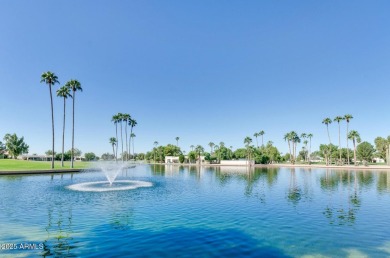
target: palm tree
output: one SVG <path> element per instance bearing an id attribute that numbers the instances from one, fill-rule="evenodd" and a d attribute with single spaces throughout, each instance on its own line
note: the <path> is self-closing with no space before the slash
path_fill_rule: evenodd
<path id="1" fill-rule="evenodd" d="M 292 158 L 291 146 L 290 142 L 291 136 L 290 138 L 290 133 L 286 133 L 284 136 L 284 140 L 288 142 L 289 151 L 290 157 L 290 164 L 292 161 L 291 156 Z"/>
<path id="2" fill-rule="evenodd" d="M 57 83 L 59 83 L 58 78 L 55 74 L 49 71 L 46 71 L 48 72 L 42 74 L 41 77 L 41 83 L 43 82 L 47 84 L 49 87 L 50 99 L 51 103 L 51 107 L 52 127 L 52 160 L 51 167 L 53 170 L 54 166 L 54 137 L 55 139 L 54 132 L 54 112 L 53 107 L 52 90 L 52 86 Z"/>
<path id="3" fill-rule="evenodd" d="M 192 145 L 190 146 L 191 150 L 192 152 L 194 148 L 194 145 Z"/>
<path id="4" fill-rule="evenodd" d="M 256 132 L 256 134 L 255 132 L 253 136 L 256 138 L 256 145 L 258 149 L 258 141 L 257 137 L 261 135 L 260 134 Z"/>
<path id="5" fill-rule="evenodd" d="M 64 85 L 67 87 L 71 89 L 72 91 L 73 110 L 72 113 L 72 140 L 71 159 L 71 168 L 73 168 L 74 158 L 74 129 L 75 111 L 75 95 L 76 91 L 81 91 L 83 90 L 79 81 L 75 80 L 70 80 Z"/>
<path id="6" fill-rule="evenodd" d="M 263 136 L 265 133 L 262 129 L 259 133 L 260 137 L 261 135 L 262 141 L 262 146 L 264 146 L 263 141 Z"/>
<path id="7" fill-rule="evenodd" d="M 328 138 L 329 140 L 329 144 L 331 144 L 331 141 L 329 132 L 328 125 L 332 123 L 332 120 L 330 118 L 326 118 L 324 119 L 323 119 L 322 123 L 326 125 L 327 129 Z"/>
<path id="8" fill-rule="evenodd" d="M 156 162 L 156 151 L 154 151 L 154 162 Z M 155 148 L 158 146 L 158 141 L 156 141 L 154 142 Z"/>
<path id="9" fill-rule="evenodd" d="M 305 148 L 307 151 L 307 143 L 308 143 L 305 139 L 307 138 L 307 134 L 306 133 L 302 133 L 301 136 L 302 139 L 304 139 Z M 308 157 L 305 157 L 305 162 L 307 158 Z"/>
<path id="10" fill-rule="evenodd" d="M 342 156 L 341 151 L 341 147 L 340 134 L 340 121 L 344 120 L 345 118 L 340 116 L 336 116 L 333 121 L 337 122 L 338 123 L 339 139 L 339 161 L 341 165 L 341 162 L 342 159 L 341 154 Z"/>
<path id="11" fill-rule="evenodd" d="M 131 140 L 132 138 L 133 152 L 133 159 L 135 159 L 135 154 L 134 143 L 134 139 L 136 136 L 133 132 L 130 136 Z"/>
<path id="12" fill-rule="evenodd" d="M 301 141 L 301 140 L 298 135 L 295 131 L 291 131 L 290 134 L 290 139 L 292 143 L 293 155 L 293 161 L 295 164 L 296 157 L 296 153 L 297 143 L 300 143 Z"/>
<path id="13" fill-rule="evenodd" d="M 58 97 L 62 97 L 64 100 L 64 109 L 63 122 L 63 126 L 62 143 L 62 150 L 61 163 L 61 167 L 64 167 L 64 143 L 65 127 L 66 109 L 66 99 L 71 96 L 69 88 L 65 86 L 62 86 L 61 88 L 56 91 Z"/>
<path id="14" fill-rule="evenodd" d="M 210 155 L 211 154 L 213 153 L 213 147 L 216 145 L 212 142 L 208 142 L 210 143 L 208 144 L 211 149 Z"/>
<path id="15" fill-rule="evenodd" d="M 133 132 L 133 128 L 137 125 L 137 121 L 134 119 L 130 119 L 129 122 L 128 122 L 131 128 L 130 132 L 130 136 Z M 129 143 L 129 152 L 130 154 L 130 150 L 131 142 L 130 142 Z M 131 137 L 130 137 L 129 141 L 131 141 Z"/>
<path id="16" fill-rule="evenodd" d="M 219 142 L 220 148 L 225 147 L 225 143 L 224 142 L 220 142 L 220 144 Z"/>
<path id="17" fill-rule="evenodd" d="M 117 162 L 118 145 L 117 142 L 118 144 L 118 129 L 117 127 L 119 126 L 117 126 L 120 120 L 120 118 L 118 114 L 115 115 L 114 114 L 111 121 L 114 122 L 116 129 L 116 153 L 115 156 L 116 154 L 115 158 Z"/>
<path id="18" fill-rule="evenodd" d="M 244 139 L 244 143 L 247 149 L 248 164 L 249 166 L 250 154 L 250 144 L 252 143 L 252 139 L 248 136 Z"/>
<path id="19" fill-rule="evenodd" d="M 177 148 L 178 146 L 178 142 L 180 138 L 181 137 L 176 137 L 175 139 L 177 142 Z"/>
<path id="20" fill-rule="evenodd" d="M 215 152 L 217 152 L 218 150 L 217 158 L 218 162 L 220 162 L 220 156 L 221 152 L 219 150 L 220 150 L 220 149 L 219 145 L 215 145 L 214 148 Z"/>
<path id="21" fill-rule="evenodd" d="M 349 134 L 348 129 L 350 120 L 354 118 L 353 117 L 351 114 L 346 114 L 344 117 L 345 121 L 346 119 L 347 125 L 347 163 L 349 166 L 350 162 L 348 148 L 348 138 Z"/>
<path id="22" fill-rule="evenodd" d="M 361 140 L 360 135 L 357 131 L 353 130 L 351 131 L 350 131 L 348 135 L 348 139 L 352 140 L 353 141 L 354 149 L 354 165 L 358 164 L 357 163 L 356 152 L 356 142 L 359 143 L 360 143 Z M 348 152 L 348 149 L 347 150 Z"/>
<path id="23" fill-rule="evenodd" d="M 111 137 L 109 140 L 109 142 L 112 146 L 113 150 L 113 154 L 115 158 L 116 157 L 115 148 L 114 148 L 117 143 L 117 141 L 115 137 Z"/>
<path id="24" fill-rule="evenodd" d="M 197 145 L 195 149 L 196 153 L 198 153 L 199 165 L 201 164 L 201 153 L 205 152 L 204 151 L 204 149 L 201 145 Z"/>
<path id="25" fill-rule="evenodd" d="M 308 139 L 309 137 L 309 146 L 308 159 L 310 160 L 308 160 L 310 164 L 311 150 L 311 140 L 313 136 L 312 132 L 311 134 L 310 132 L 307 136 Z"/>
<path id="26" fill-rule="evenodd" d="M 118 118 L 118 122 L 120 122 L 120 128 L 121 144 L 121 156 L 122 162 L 124 161 L 123 148 L 123 123 L 121 122 L 125 121 L 123 119 L 123 115 L 125 114 L 119 113 L 117 114 Z"/>
<path id="27" fill-rule="evenodd" d="M 303 142 L 305 145 L 304 149 L 305 147 L 305 151 L 307 151 L 307 146 L 308 142 L 309 141 L 305 140 Z M 308 160 L 308 156 L 306 152 L 305 162 L 306 161 Z"/>
<path id="28" fill-rule="evenodd" d="M 128 114 L 123 114 L 122 119 L 125 123 L 125 134 L 126 138 L 125 136 L 126 150 L 127 154 L 126 157 L 126 161 L 127 161 L 130 154 L 130 149 L 129 151 L 128 143 L 127 139 L 128 139 L 127 131 L 128 121 L 132 120 L 131 119 L 131 116 Z"/>

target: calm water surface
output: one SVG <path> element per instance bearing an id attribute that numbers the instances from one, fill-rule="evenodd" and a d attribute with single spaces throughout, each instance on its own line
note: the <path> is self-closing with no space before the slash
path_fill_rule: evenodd
<path id="1" fill-rule="evenodd" d="M 365 257 L 390 257 L 390 172 L 348 171 L 317 169 L 251 169 L 236 167 L 215 167 L 209 168 L 143 165 L 120 173 L 117 180 L 139 180 L 152 182 L 154 186 L 124 191 L 94 192 L 82 192 L 70 190 L 66 186 L 78 183 L 106 180 L 102 172 L 94 171 L 77 174 L 26 176 L 0 176 L 0 244 L 40 244 L 44 249 L 26 250 L 0 250 L 0 257 L 34 257 L 38 256 L 69 257 L 118 257 L 122 256 L 143 257 L 157 256 L 174 257 Z"/>

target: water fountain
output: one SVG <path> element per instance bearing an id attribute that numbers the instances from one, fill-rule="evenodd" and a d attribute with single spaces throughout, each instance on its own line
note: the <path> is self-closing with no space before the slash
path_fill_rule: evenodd
<path id="1" fill-rule="evenodd" d="M 81 191 L 98 192 L 114 191 L 127 190 L 131 190 L 136 189 L 142 187 L 150 187 L 154 185 L 150 182 L 135 180 L 116 180 L 119 173 L 125 169 L 131 168 L 135 167 L 129 167 L 127 163 L 105 162 L 98 162 L 96 168 L 102 171 L 106 177 L 108 181 L 87 182 L 75 184 L 66 187 L 71 190 Z"/>

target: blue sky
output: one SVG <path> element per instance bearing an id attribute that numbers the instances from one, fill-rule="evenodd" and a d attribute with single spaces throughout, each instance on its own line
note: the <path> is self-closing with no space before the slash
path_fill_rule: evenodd
<path id="1" fill-rule="evenodd" d="M 264 141 L 272 140 L 283 153 L 289 149 L 283 139 L 285 133 L 292 130 L 314 134 L 313 149 L 327 141 L 326 128 L 321 122 L 323 118 L 351 113 L 354 117 L 349 128 L 359 131 L 363 140 L 373 142 L 375 137 L 390 135 L 390 113 L 388 109 L 390 90 L 390 3 L 386 1 L 48 1 L 18 1 L 4 0 L 0 9 L 0 137 L 7 133 L 18 133 L 30 146 L 30 153 L 42 153 L 51 148 L 51 125 L 49 91 L 47 86 L 40 83 L 40 74 L 49 70 L 57 74 L 62 85 L 71 79 L 79 79 L 84 90 L 76 99 L 76 113 L 75 146 L 85 152 L 100 154 L 112 151 L 107 139 L 115 135 L 115 128 L 110 119 L 116 112 L 129 113 L 137 120 L 135 147 L 137 153 L 152 149 L 154 140 L 164 144 L 175 143 L 174 137 L 180 136 L 179 145 L 188 152 L 190 144 L 207 146 L 208 142 L 223 142 L 235 148 L 242 147 L 244 138 L 264 129 Z M 56 151 L 61 150 L 62 100 L 55 96 Z M 68 101 L 67 117 L 66 150 L 71 147 L 71 105 Z M 333 141 L 337 141 L 337 126 L 332 123 L 330 130 Z M 345 135 L 345 123 L 341 131 Z"/>

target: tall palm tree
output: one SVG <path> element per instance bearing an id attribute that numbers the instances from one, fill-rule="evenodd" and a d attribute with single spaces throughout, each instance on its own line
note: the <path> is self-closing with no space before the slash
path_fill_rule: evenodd
<path id="1" fill-rule="evenodd" d="M 250 154 L 250 144 L 252 143 L 252 139 L 248 136 L 244 139 L 244 143 L 247 149 L 247 154 L 248 164 L 249 166 L 249 161 L 251 157 L 250 156 L 251 152 Z"/>
<path id="2" fill-rule="evenodd" d="M 116 157 L 115 148 L 116 143 L 117 145 L 117 141 L 115 137 L 111 137 L 109 140 L 109 143 L 112 145 L 114 158 Z"/>
<path id="3" fill-rule="evenodd" d="M 260 137 L 261 135 L 262 141 L 262 146 L 264 146 L 263 141 L 263 136 L 265 133 L 262 129 L 259 133 Z"/>
<path id="4" fill-rule="evenodd" d="M 224 147 L 225 147 L 225 143 L 221 141 L 219 144 L 221 148 Z"/>
<path id="5" fill-rule="evenodd" d="M 293 151 L 293 161 L 295 164 L 296 156 L 297 143 L 299 143 L 301 142 L 301 140 L 298 135 L 295 131 L 291 131 L 290 134 L 290 139 L 292 143 L 293 149 L 292 147 Z"/>
<path id="6" fill-rule="evenodd" d="M 130 151 L 128 145 L 128 140 L 127 142 L 128 136 L 127 131 L 128 121 L 131 120 L 131 116 L 128 114 L 123 114 L 122 119 L 125 123 L 125 135 L 126 151 L 127 155 L 126 156 L 126 161 L 127 161 L 130 154 Z"/>
<path id="7" fill-rule="evenodd" d="M 290 164 L 292 161 L 292 157 L 291 146 L 290 142 L 291 136 L 290 138 L 290 133 L 286 133 L 284 136 L 284 140 L 288 142 L 289 151 L 290 157 Z"/>
<path id="8" fill-rule="evenodd" d="M 115 154 L 116 152 L 115 157 L 116 161 L 117 161 L 118 147 L 118 124 L 120 120 L 120 118 L 118 114 L 115 115 L 114 114 L 111 121 L 114 122 L 116 129 L 116 150 Z"/>
<path id="9" fill-rule="evenodd" d="M 350 162 L 348 147 L 348 139 L 349 133 L 348 131 L 349 127 L 349 123 L 352 118 L 353 120 L 353 116 L 350 114 L 346 114 L 344 117 L 345 121 L 346 119 L 347 125 L 347 163 L 349 166 Z"/>
<path id="10" fill-rule="evenodd" d="M 213 147 L 216 145 L 212 142 L 208 142 L 210 143 L 208 144 L 211 149 L 210 155 L 211 154 L 213 153 Z"/>
<path id="11" fill-rule="evenodd" d="M 331 144 L 331 141 L 328 127 L 330 123 L 331 125 L 332 121 L 330 118 L 326 118 L 324 119 L 323 119 L 322 123 L 326 125 L 327 129 L 328 138 L 329 140 L 329 144 Z"/>
<path id="12" fill-rule="evenodd" d="M 63 125 L 62 143 L 62 150 L 61 163 L 61 167 L 64 167 L 64 146 L 65 128 L 66 108 L 66 99 L 71 96 L 69 87 L 63 86 L 61 88 L 56 91 L 58 97 L 62 97 L 64 100 L 64 106 Z"/>
<path id="13" fill-rule="evenodd" d="M 310 160 L 308 160 L 310 164 L 311 150 L 311 140 L 313 136 L 312 132 L 311 134 L 310 132 L 307 136 L 308 139 L 309 137 L 309 146 L 308 159 Z"/>
<path id="14" fill-rule="evenodd" d="M 305 146 L 305 151 L 307 151 L 307 146 L 308 142 L 309 141 L 305 140 L 303 142 Z M 309 160 L 308 159 L 308 155 L 306 152 L 305 161 Z"/>
<path id="15" fill-rule="evenodd" d="M 135 154 L 134 143 L 134 139 L 136 136 L 133 132 L 130 136 L 130 138 L 132 138 L 133 152 L 133 159 L 135 159 Z"/>
<path id="16" fill-rule="evenodd" d="M 353 141 L 354 149 L 354 165 L 358 164 L 357 163 L 356 150 L 356 142 L 359 143 L 360 143 L 361 140 L 360 135 L 357 131 L 353 130 L 351 131 L 350 131 L 348 135 L 348 139 L 352 140 Z M 347 150 L 348 152 L 348 149 Z"/>
<path id="17" fill-rule="evenodd" d="M 137 121 L 136 120 L 131 118 L 128 123 L 129 123 L 130 128 L 131 126 L 130 135 L 133 133 L 133 128 L 137 125 Z M 130 150 L 131 142 L 130 142 L 129 143 L 129 152 L 130 154 Z M 129 141 L 131 141 L 131 136 L 129 140 Z"/>
<path id="18" fill-rule="evenodd" d="M 116 114 L 118 115 L 118 120 L 120 123 L 120 128 L 121 144 L 121 156 L 122 162 L 124 161 L 123 148 L 124 147 L 123 140 L 123 120 L 124 122 L 123 118 L 124 114 L 120 113 Z"/>
<path id="19" fill-rule="evenodd" d="M 341 152 L 341 148 L 340 133 L 340 121 L 344 120 L 345 118 L 340 116 L 336 116 L 333 121 L 337 122 L 338 124 L 339 140 L 339 147 L 338 145 L 339 151 L 339 161 L 341 165 L 341 163 L 342 158 L 341 155 L 342 155 Z"/>
<path id="20" fill-rule="evenodd" d="M 67 87 L 71 89 L 72 91 L 72 100 L 73 104 L 72 115 L 72 140 L 71 159 L 71 168 L 73 168 L 74 158 L 74 130 L 75 112 L 75 95 L 76 91 L 80 91 L 82 92 L 83 88 L 82 90 L 81 84 L 79 81 L 75 80 L 70 80 L 64 85 Z"/>
<path id="21" fill-rule="evenodd" d="M 52 160 L 51 167 L 53 170 L 54 166 L 54 137 L 54 114 L 53 105 L 52 90 L 52 86 L 57 83 L 59 83 L 58 78 L 55 74 L 49 71 L 47 71 L 41 75 L 41 83 L 43 82 L 47 84 L 49 87 L 50 99 L 51 103 L 51 107 L 52 127 Z"/>
<path id="22" fill-rule="evenodd" d="M 175 139 L 177 143 L 177 148 L 178 146 L 178 142 L 180 138 L 181 137 L 176 137 Z"/>
<path id="23" fill-rule="evenodd" d="M 215 152 L 217 152 L 218 150 L 217 157 L 218 162 L 220 162 L 220 156 L 221 152 L 219 151 L 220 149 L 219 145 L 215 145 L 214 148 Z"/>
<path id="24" fill-rule="evenodd" d="M 307 134 L 306 133 L 302 133 L 301 136 L 301 137 L 304 141 L 306 151 L 307 149 L 307 143 L 308 143 L 305 139 L 307 138 Z M 305 162 L 307 158 L 308 157 L 305 157 Z"/>
<path id="25" fill-rule="evenodd" d="M 261 136 L 260 135 L 260 134 L 256 132 L 256 134 L 255 132 L 253 136 L 256 138 L 256 145 L 258 149 L 258 141 L 257 137 Z"/>
<path id="26" fill-rule="evenodd" d="M 155 141 L 154 143 L 155 149 L 156 149 L 159 143 L 157 142 L 159 141 Z M 154 151 L 154 162 L 156 162 L 156 151 Z"/>
<path id="27" fill-rule="evenodd" d="M 194 145 L 192 145 L 190 146 L 191 150 L 192 152 L 194 148 Z"/>

